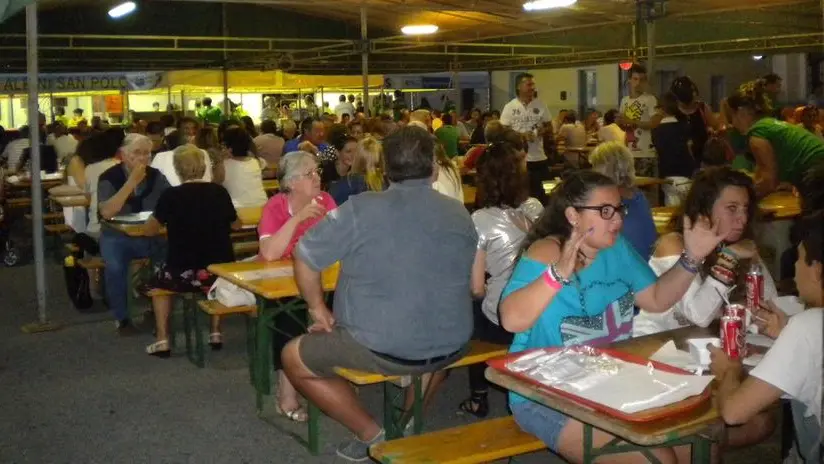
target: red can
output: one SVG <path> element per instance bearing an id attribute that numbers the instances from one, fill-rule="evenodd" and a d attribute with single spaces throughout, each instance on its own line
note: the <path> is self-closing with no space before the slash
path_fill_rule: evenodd
<path id="1" fill-rule="evenodd" d="M 740 359 L 746 356 L 745 352 L 746 344 L 746 334 L 743 328 L 743 320 L 738 317 L 724 316 L 721 318 L 720 331 L 720 337 L 721 347 L 731 359 Z"/>
<path id="2" fill-rule="evenodd" d="M 758 310 L 763 299 L 764 289 L 764 278 L 760 263 L 753 263 L 746 275 L 745 284 L 746 282 L 746 303 L 751 312 Z"/>
<path id="3" fill-rule="evenodd" d="M 724 316 L 739 318 L 743 321 L 746 321 L 746 311 L 747 309 L 745 305 L 736 303 L 732 303 L 725 306 L 724 312 Z"/>

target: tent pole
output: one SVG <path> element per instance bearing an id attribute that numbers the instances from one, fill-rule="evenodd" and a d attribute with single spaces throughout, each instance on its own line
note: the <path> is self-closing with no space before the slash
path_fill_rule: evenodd
<path id="1" fill-rule="evenodd" d="M 36 322 L 23 326 L 22 330 L 27 333 L 33 333 L 54 330 L 60 327 L 48 323 L 46 309 L 46 293 L 44 243 L 43 218 L 43 194 L 40 173 L 41 162 L 40 155 L 40 135 L 38 93 L 38 29 L 37 6 L 36 2 L 26 6 L 27 65 L 28 105 L 28 122 L 30 130 L 31 187 L 33 223 L 33 238 L 37 318 Z"/>
<path id="2" fill-rule="evenodd" d="M 361 41 L 361 45 L 362 51 L 361 55 L 362 67 L 362 86 L 363 98 L 362 98 L 365 114 L 369 114 L 370 105 L 369 100 L 369 72 L 368 68 L 369 46 L 367 28 L 367 11 L 365 6 L 361 6 L 360 11 Z"/>

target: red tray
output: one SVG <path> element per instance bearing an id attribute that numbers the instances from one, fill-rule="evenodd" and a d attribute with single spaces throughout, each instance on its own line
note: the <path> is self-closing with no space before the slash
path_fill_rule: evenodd
<path id="1" fill-rule="evenodd" d="M 711 399 L 712 391 L 710 385 L 700 394 L 669 405 L 650 409 L 630 414 L 584 398 L 573 393 L 543 384 L 521 373 L 511 371 L 506 367 L 508 363 L 528 353 L 540 350 L 549 353 L 560 351 L 567 348 L 540 348 L 509 354 L 503 357 L 493 359 L 488 362 L 489 366 L 505 374 L 526 382 L 544 392 L 562 397 L 589 408 L 614 418 L 629 422 L 642 423 L 668 418 L 696 409 Z M 594 354 L 605 354 L 624 361 L 642 365 L 652 364 L 655 368 L 665 372 L 678 374 L 693 375 L 689 372 L 673 366 L 615 350 L 593 348 Z"/>

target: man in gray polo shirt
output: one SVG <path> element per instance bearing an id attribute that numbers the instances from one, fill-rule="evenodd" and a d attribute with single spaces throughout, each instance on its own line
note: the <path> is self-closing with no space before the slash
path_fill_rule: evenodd
<path id="1" fill-rule="evenodd" d="M 335 374 L 334 367 L 340 367 L 391 375 L 413 375 L 434 372 L 459 359 L 466 350 L 473 326 L 470 275 L 478 237 L 469 215 L 462 204 L 433 190 L 431 185 L 438 171 L 434 169 L 434 138 L 418 127 L 406 127 L 384 139 L 386 169 L 391 185 L 386 192 L 368 192 L 354 196 L 308 232 L 300 241 L 295 251 L 295 275 L 302 295 L 308 303 L 314 322 L 309 334 L 293 340 L 282 352 L 283 365 L 288 378 L 298 390 L 328 415 L 350 429 L 357 437 L 338 448 L 338 455 L 350 461 L 368 461 L 368 445 L 384 440 L 384 432 L 364 408 L 349 383 Z M 339 261 L 341 269 L 332 313 L 325 305 L 319 271 Z"/>

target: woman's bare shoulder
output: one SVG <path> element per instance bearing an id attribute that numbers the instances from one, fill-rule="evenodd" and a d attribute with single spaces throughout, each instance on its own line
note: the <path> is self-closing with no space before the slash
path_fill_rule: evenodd
<path id="1" fill-rule="evenodd" d="M 561 252 L 561 247 L 559 241 L 553 237 L 549 237 L 535 241 L 531 246 L 530 246 L 526 253 L 529 258 L 546 264 L 551 264 L 556 262 L 560 258 Z"/>

